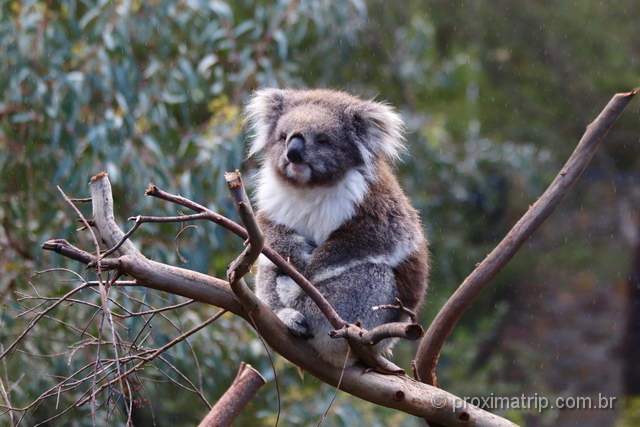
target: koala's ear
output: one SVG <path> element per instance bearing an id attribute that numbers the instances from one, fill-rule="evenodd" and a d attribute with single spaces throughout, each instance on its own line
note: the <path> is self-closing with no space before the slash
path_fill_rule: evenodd
<path id="1" fill-rule="evenodd" d="M 251 132 L 251 136 L 252 140 L 249 147 L 249 157 L 254 155 L 263 149 L 268 142 L 268 138 L 273 126 L 277 123 L 278 119 L 283 113 L 284 102 L 285 96 L 284 97 L 285 90 L 270 88 L 266 88 L 255 91 L 245 108 L 245 112 L 246 122 Z"/>
<path id="2" fill-rule="evenodd" d="M 391 160 L 397 160 L 405 149 L 403 135 L 405 127 L 400 115 L 390 106 L 381 102 L 369 101 L 365 101 L 359 104 L 349 107 L 348 112 L 352 114 L 358 130 L 364 133 L 366 147 L 374 156 L 381 155 L 385 156 Z"/>

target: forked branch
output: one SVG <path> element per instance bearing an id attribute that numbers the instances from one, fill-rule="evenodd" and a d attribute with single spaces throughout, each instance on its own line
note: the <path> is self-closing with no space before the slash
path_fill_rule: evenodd
<path id="1" fill-rule="evenodd" d="M 341 369 L 329 365 L 316 357 L 315 352 L 306 340 L 294 336 L 270 309 L 266 306 L 245 286 L 239 287 L 242 297 L 238 298 L 227 282 L 206 275 L 148 260 L 127 240 L 118 251 L 122 255 L 117 258 L 106 258 L 101 260 L 101 265 L 112 267 L 135 278 L 138 285 L 180 295 L 226 309 L 250 321 L 264 339 L 275 351 L 310 374 L 333 386 L 340 384 L 340 389 L 370 402 L 403 411 L 442 425 L 460 426 L 472 423 L 479 426 L 513 426 L 511 422 L 466 403 L 447 392 L 416 381 L 404 375 L 385 375 L 373 372 L 363 372 L 362 367 L 356 365 L 348 366 L 342 374 Z M 103 210 L 103 215 L 96 215 L 95 221 L 101 237 L 107 247 L 113 247 L 121 241 L 124 234 L 114 221 L 112 198 L 103 194 L 112 191 L 108 178 L 104 175 L 93 180 L 90 186 L 95 210 Z M 67 242 L 58 240 L 45 243 L 44 248 L 53 250 L 88 264 L 95 260 L 96 256 L 75 248 Z M 290 266 L 285 262 L 284 267 Z M 267 254 L 265 247 L 263 253 Z"/>
<path id="2" fill-rule="evenodd" d="M 464 281 L 442 308 L 430 326 L 418 349 L 416 360 L 417 372 L 422 381 L 432 385 L 437 385 L 436 368 L 442 347 L 463 314 L 489 282 L 509 261 L 517 252 L 523 244 L 555 209 L 581 175 L 596 151 L 599 145 L 629 102 L 638 91 L 637 89 L 627 93 L 616 94 L 599 115 L 587 128 L 577 147 L 555 179 L 544 193 L 516 224 L 500 243 L 475 269 Z"/>

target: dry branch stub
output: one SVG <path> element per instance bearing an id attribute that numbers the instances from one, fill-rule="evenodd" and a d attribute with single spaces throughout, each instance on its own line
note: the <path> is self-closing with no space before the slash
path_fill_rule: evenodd
<path id="1" fill-rule="evenodd" d="M 265 380 L 251 365 L 241 362 L 237 375 L 233 382 L 229 388 L 218 401 L 199 425 L 199 427 L 222 427 L 231 426 L 233 422 L 244 408 L 266 382 Z"/>

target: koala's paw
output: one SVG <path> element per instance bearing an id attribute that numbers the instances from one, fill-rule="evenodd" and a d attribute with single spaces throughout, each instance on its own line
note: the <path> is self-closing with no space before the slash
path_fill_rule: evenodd
<path id="1" fill-rule="evenodd" d="M 300 249 L 299 254 L 302 259 L 303 263 L 308 263 L 310 261 L 317 246 L 315 243 L 304 237 L 300 235 L 296 235 L 295 238 L 298 244 Z"/>
<path id="2" fill-rule="evenodd" d="M 289 308 L 279 310 L 276 314 L 280 319 L 288 328 L 293 334 L 306 338 L 312 338 L 313 334 L 311 333 L 309 325 L 306 320 L 303 314 L 293 309 Z"/>
<path id="3" fill-rule="evenodd" d="M 301 290 L 299 286 L 289 277 L 284 275 L 281 275 L 276 278 L 276 291 L 281 302 L 286 306 L 290 306 L 293 300 L 300 294 Z"/>
<path id="4" fill-rule="evenodd" d="M 313 243 L 307 240 L 305 240 L 305 246 L 303 249 L 303 256 L 308 259 L 311 259 L 315 250 L 317 249 L 317 246 Z"/>

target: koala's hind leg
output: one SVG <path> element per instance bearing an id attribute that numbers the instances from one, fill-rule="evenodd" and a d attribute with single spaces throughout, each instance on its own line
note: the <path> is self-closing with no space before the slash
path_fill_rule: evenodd
<path id="1" fill-rule="evenodd" d="M 293 333 L 300 336 L 311 337 L 311 332 L 305 318 L 301 313 L 291 307 L 292 301 L 299 297 L 301 290 L 295 282 L 285 275 L 272 263 L 262 255 L 259 260 L 256 282 L 256 293 L 259 299 L 270 307 Z M 305 238 L 289 228 L 272 222 L 259 213 L 258 220 L 263 230 L 266 244 L 277 252 L 303 274 L 305 273 L 308 263 L 316 246 Z"/>
<path id="2" fill-rule="evenodd" d="M 397 295 L 394 273 L 391 267 L 379 264 L 364 263 L 345 270 L 335 269 L 339 273 L 332 277 L 327 274 L 321 281 L 313 282 L 319 290 L 342 318 L 349 323 L 361 322 L 364 328 L 371 329 L 382 324 L 391 322 L 395 320 L 395 313 L 391 310 L 372 310 L 373 306 L 385 304 L 393 304 Z M 336 339 L 329 337 L 329 332 L 335 330 L 311 299 L 302 293 L 292 302 L 291 307 L 303 314 L 314 337 L 309 341 L 320 357 L 334 366 L 343 366 L 348 345 L 344 339 Z M 384 340 L 375 347 L 381 353 L 388 353 L 394 342 L 393 340 Z"/>
<path id="3" fill-rule="evenodd" d="M 296 335 L 307 337 L 311 336 L 308 324 L 303 315 L 294 309 L 290 308 L 290 304 L 293 299 L 299 296 L 301 290 L 297 284 L 287 276 L 281 273 L 278 268 L 262 255 L 259 260 L 259 267 L 256 280 L 256 294 L 258 298 L 273 310 L 283 323 Z"/>

